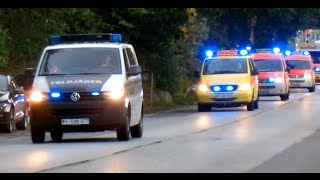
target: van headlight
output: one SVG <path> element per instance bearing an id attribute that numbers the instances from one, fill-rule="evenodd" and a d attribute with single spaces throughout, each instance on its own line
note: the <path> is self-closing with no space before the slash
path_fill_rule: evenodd
<path id="1" fill-rule="evenodd" d="M 103 92 L 103 95 L 108 98 L 118 100 L 116 99 L 121 99 L 123 97 L 124 93 L 124 89 L 123 85 L 118 85 L 114 84 L 112 85 L 107 87 L 106 89 L 107 90 Z"/>
<path id="2" fill-rule="evenodd" d="M 200 84 L 198 88 L 199 91 L 202 92 L 208 92 L 209 90 L 209 89 L 206 85 L 202 84 Z"/>
<path id="3" fill-rule="evenodd" d="M 311 74 L 307 73 L 304 75 L 304 78 L 309 79 L 311 79 Z"/>
<path id="4" fill-rule="evenodd" d="M 242 84 L 239 86 L 239 90 L 249 90 L 251 87 L 252 86 L 248 83 L 244 83 L 246 84 Z"/>
<path id="5" fill-rule="evenodd" d="M 283 82 L 283 78 L 282 77 L 278 77 L 276 78 L 275 79 L 275 83 L 282 83 Z"/>
<path id="6" fill-rule="evenodd" d="M 33 91 L 30 96 L 31 103 L 32 102 L 41 102 L 45 100 L 45 96 L 39 91 Z"/>

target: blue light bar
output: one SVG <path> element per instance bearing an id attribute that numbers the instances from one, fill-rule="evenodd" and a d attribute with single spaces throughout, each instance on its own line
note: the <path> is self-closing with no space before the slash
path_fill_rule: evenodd
<path id="1" fill-rule="evenodd" d="M 232 91 L 233 90 L 233 86 L 227 86 L 226 88 L 228 91 Z"/>
<path id="2" fill-rule="evenodd" d="M 286 57 L 287 56 L 291 55 L 291 51 L 287 50 L 285 52 Z"/>
<path id="3" fill-rule="evenodd" d="M 98 92 L 92 92 L 91 95 L 94 96 L 99 96 L 100 93 Z"/>
<path id="4" fill-rule="evenodd" d="M 275 82 L 275 78 L 271 77 L 270 79 L 269 77 L 269 82 L 272 82 L 270 83 Z"/>
<path id="5" fill-rule="evenodd" d="M 218 86 L 214 86 L 213 90 L 216 91 L 220 91 L 222 89 Z"/>
<path id="6" fill-rule="evenodd" d="M 311 54 L 307 51 L 305 51 L 302 53 L 306 56 L 310 55 Z"/>
<path id="7" fill-rule="evenodd" d="M 320 70 L 319 66 L 318 68 L 317 66 L 315 69 L 316 72 L 319 72 Z"/>
<path id="8" fill-rule="evenodd" d="M 212 57 L 213 55 L 213 51 L 209 50 L 206 51 L 206 56 L 208 57 Z"/>
<path id="9" fill-rule="evenodd" d="M 121 34 L 111 34 L 111 41 L 117 42 L 121 41 Z"/>
<path id="10" fill-rule="evenodd" d="M 71 34 L 53 35 L 51 37 L 51 42 L 49 42 L 53 45 L 64 43 L 73 43 L 78 42 L 76 43 L 85 42 L 120 42 L 121 40 L 121 34 L 103 33 L 99 33 L 95 34 Z"/>
<path id="11" fill-rule="evenodd" d="M 240 55 L 244 56 L 248 54 L 248 50 L 242 49 L 244 50 L 240 50 Z"/>
<path id="12" fill-rule="evenodd" d="M 61 35 L 52 35 L 51 38 L 51 44 L 53 45 L 62 43 L 61 42 Z"/>
<path id="13" fill-rule="evenodd" d="M 51 93 L 51 97 L 54 98 L 59 98 L 60 97 L 60 93 L 54 92 L 55 93 Z"/>
<path id="14" fill-rule="evenodd" d="M 277 54 L 280 52 L 280 48 L 276 47 L 274 49 L 273 47 L 273 52 Z"/>
<path id="15" fill-rule="evenodd" d="M 252 49 L 250 48 L 252 47 L 248 46 L 247 45 L 246 50 L 250 51 Z"/>

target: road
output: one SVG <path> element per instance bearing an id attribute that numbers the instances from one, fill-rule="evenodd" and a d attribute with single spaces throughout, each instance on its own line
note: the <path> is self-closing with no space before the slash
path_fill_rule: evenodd
<path id="1" fill-rule="evenodd" d="M 301 156 L 298 162 L 305 164 L 304 167 L 296 167 L 288 168 L 294 160 L 285 157 L 295 157 L 298 152 L 305 151 L 299 144 L 309 140 L 320 127 L 320 122 L 318 116 L 320 109 L 320 89 L 318 85 L 315 93 L 310 93 L 305 89 L 291 89 L 290 101 L 280 101 L 280 97 L 261 97 L 258 111 L 247 112 L 245 107 L 221 109 L 214 109 L 210 112 L 199 113 L 195 105 L 178 110 L 144 115 L 144 136 L 140 139 L 132 139 L 127 142 L 116 142 L 116 133 L 112 131 L 93 133 L 65 133 L 63 142 L 57 143 L 52 142 L 47 132 L 45 144 L 32 144 L 30 136 L 27 131 L 24 136 L 14 137 L 7 137 L 0 133 L 0 172 L 21 173 L 30 172 L 53 173 L 59 172 L 82 173 L 107 172 L 158 172 L 162 173 L 185 172 L 197 173 L 218 172 L 227 173 L 250 172 L 279 172 L 284 171 L 307 172 L 305 168 L 311 166 L 308 162 L 316 153 L 320 143 L 314 146 L 313 150 L 309 149 L 309 156 L 304 160 Z M 319 167 L 313 167 L 313 171 Z M 315 162 L 317 157 L 313 157 Z"/>

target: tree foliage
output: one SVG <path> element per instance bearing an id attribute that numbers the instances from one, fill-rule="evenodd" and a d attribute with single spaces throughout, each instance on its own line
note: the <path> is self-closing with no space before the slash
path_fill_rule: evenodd
<path id="1" fill-rule="evenodd" d="M 204 49 L 210 46 L 229 49 L 241 45 L 251 43 L 258 48 L 264 48 L 280 42 L 286 44 L 289 39 L 295 36 L 296 30 L 310 28 L 319 28 L 320 8 L 310 8 L 306 9 L 298 8 L 193 8 L 73 8 L 13 8 L 1 8 L 0 13 L 0 71 L 15 74 L 21 73 L 27 67 L 35 67 L 43 49 L 48 43 L 49 35 L 63 33 L 90 33 L 109 32 L 122 33 L 124 41 L 133 44 L 143 69 L 154 72 L 156 87 L 162 90 L 167 90 L 172 93 L 181 92 L 192 82 L 192 71 L 199 67 Z"/>

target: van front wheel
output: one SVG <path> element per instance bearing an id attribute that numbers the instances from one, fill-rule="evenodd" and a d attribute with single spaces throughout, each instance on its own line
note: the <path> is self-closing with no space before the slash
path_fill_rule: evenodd
<path id="1" fill-rule="evenodd" d="M 130 138 L 130 121 L 128 116 L 126 113 L 125 118 L 125 123 L 120 127 L 116 129 L 117 135 L 118 142 L 119 141 L 128 141 Z"/>

